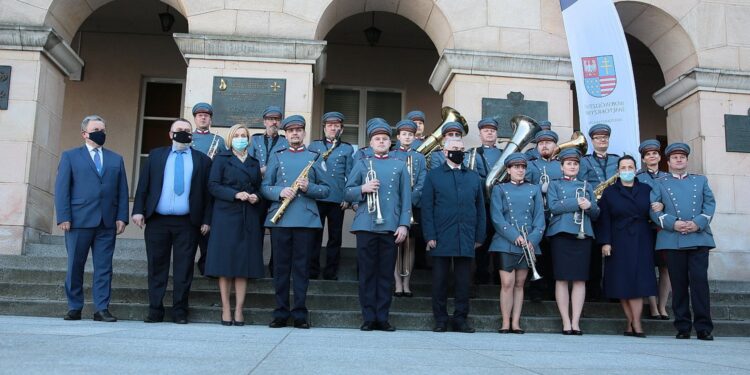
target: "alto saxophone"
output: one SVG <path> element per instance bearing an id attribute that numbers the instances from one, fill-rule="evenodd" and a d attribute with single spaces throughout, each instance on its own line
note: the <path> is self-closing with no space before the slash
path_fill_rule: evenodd
<path id="1" fill-rule="evenodd" d="M 281 204 L 276 212 L 270 220 L 275 225 L 281 218 L 285 211 L 289 205 L 294 199 L 299 189 L 299 185 L 297 181 L 302 178 L 307 178 L 310 170 L 319 157 L 317 157 L 310 161 L 309 161 L 305 168 L 304 168 L 291 187 L 292 190 L 295 195 L 291 198 L 288 199 L 284 198 Z"/>
<path id="2" fill-rule="evenodd" d="M 614 184 L 617 180 L 619 176 L 619 173 L 617 173 L 605 181 L 596 186 L 594 190 L 594 195 L 597 201 L 600 199 L 603 194 L 604 190 L 608 187 Z"/>

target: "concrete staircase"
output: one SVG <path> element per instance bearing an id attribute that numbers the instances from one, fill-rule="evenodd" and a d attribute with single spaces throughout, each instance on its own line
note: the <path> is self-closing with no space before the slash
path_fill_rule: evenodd
<path id="1" fill-rule="evenodd" d="M 40 243 L 28 244 L 26 254 L 21 256 L 0 255 L 0 314 L 61 317 L 67 309 L 63 284 L 66 266 L 66 253 L 61 236 L 45 236 Z M 357 293 L 354 249 L 343 249 L 340 281 L 311 280 L 308 294 L 311 324 L 316 327 L 358 328 L 361 323 Z M 142 320 L 147 312 L 147 288 L 145 246 L 142 240 L 119 239 L 115 250 L 114 271 L 111 311 L 120 319 Z M 712 282 L 712 310 L 716 336 L 750 336 L 750 282 Z M 391 322 L 400 329 L 429 330 L 433 325 L 430 296 L 429 271 L 415 270 L 412 283 L 413 298 L 395 298 L 391 310 Z M 195 276 L 190 299 L 190 320 L 194 322 L 218 322 L 220 314 L 220 302 L 217 281 Z M 624 327 L 624 318 L 618 303 L 600 302 L 586 302 L 581 327 L 587 333 L 620 334 Z M 471 300 L 471 321 L 478 331 L 494 331 L 499 327 L 498 286 L 480 286 L 475 289 L 476 297 Z M 274 295 L 270 278 L 251 281 L 248 286 L 246 320 L 252 324 L 267 324 L 271 319 L 271 312 L 274 307 Z M 560 324 L 555 301 L 532 302 L 528 301 L 524 305 L 522 325 L 527 332 L 560 332 Z M 674 331 L 671 321 L 644 320 L 645 332 L 655 335 L 672 335 Z M 91 294 L 88 286 L 86 290 L 87 308 L 83 310 L 85 319 L 91 316 L 90 303 Z M 91 262 L 87 263 L 86 284 L 91 285 Z M 171 294 L 168 290 L 164 305 L 171 305 Z"/>

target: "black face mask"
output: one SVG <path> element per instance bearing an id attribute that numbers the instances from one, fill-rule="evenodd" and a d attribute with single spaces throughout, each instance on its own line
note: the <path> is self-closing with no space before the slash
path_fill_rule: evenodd
<path id="1" fill-rule="evenodd" d="M 462 151 L 448 151 L 447 159 L 451 161 L 456 164 L 462 164 L 464 159 L 464 152 Z"/>
<path id="2" fill-rule="evenodd" d="M 89 136 L 88 139 L 100 146 L 103 146 L 106 140 L 106 134 L 102 131 L 94 131 L 96 132 L 92 132 L 88 133 Z"/>
<path id="3" fill-rule="evenodd" d="M 172 139 L 176 142 L 178 143 L 187 144 L 192 142 L 192 135 L 190 132 L 184 131 L 177 131 L 179 132 L 174 132 L 173 135 Z"/>

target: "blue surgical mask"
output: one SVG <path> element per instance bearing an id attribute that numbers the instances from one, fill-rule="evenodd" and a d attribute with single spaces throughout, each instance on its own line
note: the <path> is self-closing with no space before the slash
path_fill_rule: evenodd
<path id="1" fill-rule="evenodd" d="M 232 141 L 232 148 L 235 150 L 240 151 L 244 151 L 247 147 L 249 142 L 247 138 L 233 138 Z"/>
<path id="2" fill-rule="evenodd" d="M 630 182 L 634 181 L 635 177 L 635 172 L 633 171 L 624 171 L 619 173 L 619 178 L 623 180 L 625 182 Z"/>

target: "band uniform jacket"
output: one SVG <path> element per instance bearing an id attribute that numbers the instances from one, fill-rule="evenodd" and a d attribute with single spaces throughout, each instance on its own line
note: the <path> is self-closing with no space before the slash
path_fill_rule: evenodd
<path id="1" fill-rule="evenodd" d="M 515 240 L 521 235 L 519 228 L 525 227 L 527 234 L 527 240 L 532 243 L 535 254 L 542 254 L 539 245 L 544 235 L 545 225 L 544 208 L 541 190 L 539 186 L 527 182 L 519 184 L 508 182 L 493 187 L 491 198 L 491 218 L 495 231 L 489 250 L 514 254 L 523 254 L 523 249 L 515 244 Z"/>
<path id="2" fill-rule="evenodd" d="M 715 244 L 711 230 L 710 223 L 714 215 L 716 207 L 716 201 L 706 177 L 701 175 L 689 174 L 680 179 L 669 174 L 656 179 L 650 197 L 652 202 L 662 202 L 664 206 L 663 212 L 650 212 L 652 220 L 662 229 L 657 233 L 656 250 L 675 249 L 690 249 L 698 247 L 714 248 Z M 698 232 L 683 234 L 674 230 L 674 223 L 679 220 L 692 221 L 699 227 Z"/>
<path id="3" fill-rule="evenodd" d="M 331 153 L 325 162 L 321 157 L 318 162 L 321 168 L 319 170 L 321 173 L 319 177 L 327 182 L 330 191 L 327 197 L 319 200 L 324 202 L 341 203 L 344 199 L 344 191 L 347 179 L 353 166 L 353 147 L 348 143 L 342 142 Z M 312 141 L 308 148 L 310 150 L 322 154 L 332 147 L 332 143 L 324 139 Z"/>

